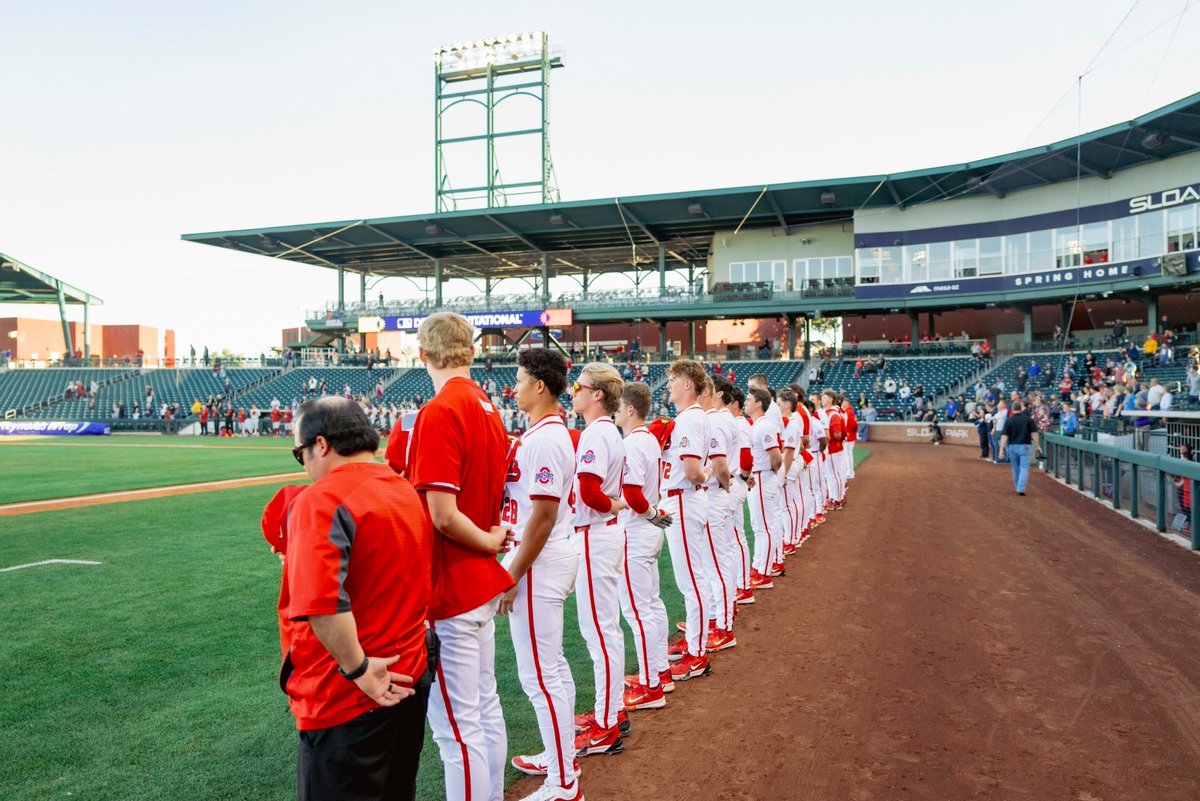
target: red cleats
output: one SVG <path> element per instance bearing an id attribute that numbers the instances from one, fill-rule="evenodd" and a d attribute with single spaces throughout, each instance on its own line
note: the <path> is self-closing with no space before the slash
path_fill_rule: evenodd
<path id="1" fill-rule="evenodd" d="M 738 589 L 735 601 L 738 605 L 747 604 L 751 604 L 755 603 L 755 599 L 752 590 L 748 589 Z"/>
<path id="2" fill-rule="evenodd" d="M 789 543 L 785 543 L 783 546 L 782 551 L 785 556 L 791 555 L 797 553 L 797 545 Z"/>
<path id="3" fill-rule="evenodd" d="M 773 588 L 773 583 L 770 577 L 764 575 L 752 569 L 750 582 L 752 590 L 766 589 Z"/>
<path id="4" fill-rule="evenodd" d="M 679 662 L 687 652 L 687 645 L 686 638 L 682 638 L 669 647 L 667 657 L 669 662 Z"/>
<path id="5" fill-rule="evenodd" d="M 630 710 L 645 709 L 655 709 L 664 707 L 666 703 L 662 686 L 652 688 L 638 683 L 624 692 L 623 699 L 625 708 Z"/>
<path id="6" fill-rule="evenodd" d="M 716 629 L 710 633 L 706 643 L 706 649 L 709 651 L 718 651 L 733 647 L 737 644 L 732 630 L 726 630 Z"/>
<path id="7" fill-rule="evenodd" d="M 699 656 L 688 654 L 671 668 L 672 676 L 675 681 L 685 681 L 695 677 L 708 675 L 711 671 L 707 655 Z"/>
<path id="8" fill-rule="evenodd" d="M 771 577 L 777 576 L 781 576 L 785 575 L 785 564 L 781 561 L 772 565 L 770 573 Z"/>
<path id="9" fill-rule="evenodd" d="M 578 734 L 575 740 L 576 756 L 581 757 L 603 753 L 613 755 L 618 754 L 625 750 L 619 726 L 614 726 L 608 729 L 603 729 L 596 727 L 590 728 Z"/>

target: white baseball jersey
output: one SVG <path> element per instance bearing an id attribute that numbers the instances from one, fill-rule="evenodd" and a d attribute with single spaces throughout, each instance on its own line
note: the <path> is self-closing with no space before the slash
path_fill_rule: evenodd
<path id="1" fill-rule="evenodd" d="M 751 449 L 754 471 L 772 471 L 769 453 L 772 449 L 778 450 L 780 433 L 778 424 L 765 414 L 751 424 Z"/>
<path id="2" fill-rule="evenodd" d="M 737 432 L 737 445 L 739 452 L 739 460 L 740 458 L 740 450 L 751 447 L 751 422 L 744 416 L 735 416 L 734 421 Z"/>
<path id="3" fill-rule="evenodd" d="M 640 487 L 643 495 L 651 508 L 657 508 L 660 497 L 661 456 L 662 452 L 657 438 L 644 426 L 638 426 L 624 439 L 625 457 L 622 484 Z M 627 526 L 636 518 L 642 517 L 627 507 L 619 513 L 621 524 Z"/>
<path id="4" fill-rule="evenodd" d="M 548 415 L 527 430 L 516 445 L 513 464 L 509 471 L 501 520 L 513 528 L 515 541 L 521 542 L 524 529 L 531 518 L 533 500 L 554 500 L 559 502 L 556 521 L 547 541 L 555 541 L 567 538 L 572 530 L 572 525 L 569 499 L 573 487 L 575 467 L 575 455 L 572 442 L 562 421 L 557 415 Z"/>
<path id="5" fill-rule="evenodd" d="M 798 413 L 794 413 L 788 420 L 784 431 L 783 444 L 784 449 L 800 450 L 801 444 L 803 423 Z"/>
<path id="6" fill-rule="evenodd" d="M 674 421 L 674 427 L 669 441 L 663 452 L 663 471 L 661 485 L 661 490 L 691 489 L 695 486 L 686 477 L 683 462 L 684 458 L 692 458 L 703 459 L 706 455 L 708 446 L 706 416 L 699 404 L 693 404 L 679 412 Z"/>
<path id="7" fill-rule="evenodd" d="M 709 468 L 709 460 L 716 457 L 724 457 L 728 460 L 737 458 L 734 448 L 736 441 L 729 436 L 733 433 L 730 427 L 725 426 L 722 417 L 732 418 L 728 411 L 723 414 L 718 410 L 712 408 L 706 412 L 706 424 L 708 436 L 707 452 L 705 458 L 705 466 Z M 720 486 L 715 472 L 704 485 L 710 489 Z"/>
<path id="8" fill-rule="evenodd" d="M 622 476 L 625 460 L 625 448 L 619 431 L 611 417 L 600 417 L 593 421 L 581 432 L 577 449 L 574 485 L 576 499 L 574 521 L 576 527 L 608 522 L 615 516 L 610 512 L 599 512 L 583 502 L 578 483 L 580 474 L 590 474 L 600 477 L 603 494 L 611 498 L 620 497 Z"/>
<path id="9" fill-rule="evenodd" d="M 810 452 L 816 454 L 821 451 L 819 439 L 827 436 L 827 430 L 826 425 L 819 413 L 810 415 Z"/>

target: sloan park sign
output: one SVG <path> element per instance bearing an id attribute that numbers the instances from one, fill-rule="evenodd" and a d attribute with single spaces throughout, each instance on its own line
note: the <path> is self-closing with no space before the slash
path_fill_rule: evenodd
<path id="1" fill-rule="evenodd" d="M 1132 198 L 1129 202 L 1129 214 L 1136 214 L 1170 207 L 1187 203 L 1200 201 L 1200 183 L 1151 194 L 1148 194 Z"/>

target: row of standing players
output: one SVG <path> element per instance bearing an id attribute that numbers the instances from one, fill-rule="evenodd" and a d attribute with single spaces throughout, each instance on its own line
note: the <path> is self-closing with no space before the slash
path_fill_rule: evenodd
<path id="1" fill-rule="evenodd" d="M 852 477 L 856 422 L 850 405 L 832 389 L 806 399 L 797 385 L 773 393 L 757 375 L 745 393 L 691 359 L 675 361 L 667 371 L 670 399 L 680 411 L 673 420 L 647 421 L 652 396 L 646 384 L 624 382 L 611 365 L 587 364 L 571 389 L 574 407 L 587 425 L 580 433 L 566 429 L 556 400 L 567 388 L 567 362 L 551 349 L 522 352 L 515 388 L 518 405 L 533 422 L 520 438 L 505 444 L 497 410 L 468 378 L 450 379 L 417 416 L 412 429 L 389 442 L 389 458 L 403 441 L 407 471 L 418 491 L 449 491 L 457 494 L 459 511 L 487 530 L 499 505 L 501 525 L 512 529 L 512 545 L 501 563 L 444 537 L 435 537 L 433 598 L 429 625 L 441 639 L 441 655 L 430 697 L 429 719 L 444 766 L 447 799 L 502 799 L 507 739 L 495 681 L 494 616 L 508 615 L 520 682 L 535 711 L 544 751 L 511 759 L 515 769 L 547 778 L 528 799 L 582 801 L 579 756 L 621 753 L 630 730 L 628 710 L 662 708 L 676 683 L 711 674 L 710 653 L 736 646 L 734 623 L 739 609 L 784 574 L 784 565 L 829 513 L 845 505 L 846 483 Z M 575 686 L 563 651 L 564 603 L 576 592 L 579 626 L 591 657 L 596 689 L 591 713 L 575 716 Z M 664 542 L 685 607 L 684 638 L 668 647 L 669 625 L 660 595 L 658 562 Z M 639 667 L 637 675 L 624 676 L 626 644 L 621 617 L 630 629 Z M 752 532 L 744 531 L 742 508 L 748 503 Z"/>

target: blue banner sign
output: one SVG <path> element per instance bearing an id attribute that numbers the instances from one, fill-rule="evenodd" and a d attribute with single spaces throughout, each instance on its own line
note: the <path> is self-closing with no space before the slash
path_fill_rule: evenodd
<path id="1" fill-rule="evenodd" d="M 1037 273 L 924 282 L 913 284 L 863 284 L 855 287 L 855 298 L 860 299 L 908 298 L 1045 289 L 1056 287 L 1068 288 L 1157 276 L 1161 274 L 1161 264 L 1158 258 L 1117 264 L 1096 264 Z"/>
<path id="2" fill-rule="evenodd" d="M 35 421 L 0 421 L 0 435 L 34 435 L 67 436 L 111 435 L 110 425 L 106 423 L 93 422 Z"/>
<path id="3" fill-rule="evenodd" d="M 463 315 L 476 329 L 517 328 L 533 328 L 553 326 L 571 325 L 573 314 L 571 309 L 552 309 L 548 310 L 535 310 L 492 312 L 464 313 Z M 418 329 L 427 316 L 386 316 L 382 318 L 383 324 L 382 330 L 414 332 Z"/>

